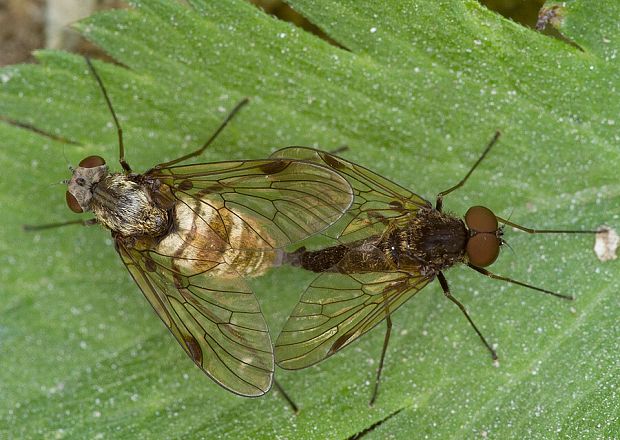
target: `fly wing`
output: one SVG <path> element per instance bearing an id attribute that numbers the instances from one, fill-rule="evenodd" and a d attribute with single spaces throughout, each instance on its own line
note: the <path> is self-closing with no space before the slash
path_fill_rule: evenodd
<path id="1" fill-rule="evenodd" d="M 314 163 L 284 159 L 220 162 L 161 168 L 154 168 L 146 173 L 147 177 L 156 179 L 163 184 L 158 192 L 163 193 L 165 188 L 169 188 L 171 201 L 184 203 L 196 212 L 208 214 L 210 226 L 224 241 L 228 241 L 232 227 L 251 232 L 253 237 L 240 244 L 229 243 L 230 246 L 248 246 L 254 249 L 279 248 L 304 239 L 329 227 L 345 213 L 353 201 L 353 192 L 349 183 L 333 169 Z"/>
<path id="2" fill-rule="evenodd" d="M 327 166 L 336 171 L 346 179 L 353 189 L 354 195 L 353 203 L 346 213 L 328 235 L 345 242 L 349 242 L 382 233 L 388 224 L 414 215 L 422 207 L 432 207 L 430 203 L 418 195 L 383 177 L 364 167 L 326 152 L 306 147 L 287 147 L 272 154 L 271 158 L 287 158 L 307 161 Z"/>
<path id="3" fill-rule="evenodd" d="M 197 261 L 183 261 L 169 255 L 156 255 L 150 250 L 139 250 L 135 247 L 126 245 L 122 238 L 116 238 L 116 248 L 125 265 L 155 311 L 194 363 L 218 384 L 236 394 L 253 397 L 265 394 L 271 387 L 274 369 L 273 349 L 267 326 L 255 296 L 242 278 L 227 267 L 225 261 L 200 262 L 218 268 L 218 277 L 210 276 L 207 270 L 192 271 L 190 267 Z"/>
<path id="4" fill-rule="evenodd" d="M 377 270 L 373 272 L 357 273 L 325 272 L 318 276 L 307 289 L 286 323 L 277 340 L 275 347 L 276 363 L 284 369 L 300 369 L 315 364 L 345 347 L 378 324 L 426 285 L 431 279 L 415 272 Z M 406 222 L 422 208 L 432 206 L 428 201 L 368 169 L 326 152 L 304 147 L 288 147 L 274 153 L 271 157 L 303 160 L 328 166 L 343 176 L 353 188 L 354 202 L 341 219 L 325 233 L 344 244 L 382 235 L 390 226 Z M 382 259 L 384 254 L 378 249 L 367 249 L 363 252 L 370 258 Z M 387 263 L 376 267 L 390 267 Z"/>
<path id="5" fill-rule="evenodd" d="M 382 321 L 427 284 L 430 280 L 423 276 L 399 271 L 350 274 L 327 272 L 319 275 L 306 290 L 285 325 L 276 342 L 275 348 L 276 364 L 285 369 L 301 369 L 321 361 L 345 347 Z"/>

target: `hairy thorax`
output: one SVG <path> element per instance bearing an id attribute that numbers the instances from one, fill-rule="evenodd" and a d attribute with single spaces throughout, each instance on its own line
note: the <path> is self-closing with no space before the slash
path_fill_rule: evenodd
<path id="1" fill-rule="evenodd" d="M 119 235 L 126 237 L 138 236 L 147 236 L 156 237 L 165 233 L 168 227 L 168 212 L 153 201 L 148 185 L 134 181 L 129 176 L 122 174 L 109 174 L 96 184 L 92 190 L 92 199 L 90 203 L 90 207 L 100 223 Z"/>
<path id="2" fill-rule="evenodd" d="M 468 238 L 468 231 L 462 220 L 432 208 L 423 208 L 402 228 L 397 230 L 393 240 L 398 243 L 392 255 L 398 267 L 402 269 L 407 269 L 411 266 L 419 270 L 421 274 L 431 276 L 458 263 L 465 260 L 465 251 Z"/>

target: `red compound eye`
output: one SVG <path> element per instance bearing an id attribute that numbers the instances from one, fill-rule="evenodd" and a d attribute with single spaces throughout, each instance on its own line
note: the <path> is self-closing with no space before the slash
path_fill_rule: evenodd
<path id="1" fill-rule="evenodd" d="M 68 191 L 66 191 L 66 202 L 68 206 L 73 212 L 78 213 L 82 213 L 83 211 L 82 207 L 80 205 L 74 195 L 72 194 Z"/>
<path id="2" fill-rule="evenodd" d="M 466 250 L 469 261 L 472 265 L 479 267 L 485 267 L 491 265 L 497 258 L 499 254 L 500 244 L 499 240 L 494 233 L 477 233 L 468 240 Z"/>
<path id="3" fill-rule="evenodd" d="M 84 159 L 79 163 L 79 167 L 88 168 L 92 168 L 100 166 L 105 165 L 105 160 L 99 156 L 89 156 Z"/>
<path id="4" fill-rule="evenodd" d="M 497 219 L 491 210 L 482 206 L 476 206 L 469 208 L 465 216 L 465 221 L 469 229 L 475 232 L 486 232 L 491 233 L 497 231 L 498 227 Z"/>

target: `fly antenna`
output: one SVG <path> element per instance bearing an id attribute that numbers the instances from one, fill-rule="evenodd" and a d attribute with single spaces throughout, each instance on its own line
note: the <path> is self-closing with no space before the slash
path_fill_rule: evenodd
<path id="1" fill-rule="evenodd" d="M 514 213 L 514 208 L 512 208 L 508 217 L 507 220 L 510 220 L 512 216 Z"/>
<path id="2" fill-rule="evenodd" d="M 66 152 L 65 147 L 65 145 L 63 145 L 62 151 L 62 155 L 65 161 L 65 163 L 68 169 L 73 173 L 74 169 L 67 157 L 65 153 Z"/>
<path id="3" fill-rule="evenodd" d="M 513 254 L 513 255 L 517 255 L 513 248 L 512 247 L 507 241 L 503 240 L 501 241 L 502 245 L 504 245 L 508 247 L 508 249 L 510 249 Z"/>

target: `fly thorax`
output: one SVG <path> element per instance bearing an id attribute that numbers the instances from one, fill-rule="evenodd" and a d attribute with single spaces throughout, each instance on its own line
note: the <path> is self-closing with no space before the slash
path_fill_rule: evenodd
<path id="1" fill-rule="evenodd" d="M 123 236 L 149 236 L 156 237 L 165 233 L 168 227 L 168 212 L 157 205 L 151 197 L 151 191 L 148 185 L 137 183 L 128 176 L 123 174 L 110 174 L 92 188 L 92 198 L 90 207 L 100 223 Z"/>
<path id="2" fill-rule="evenodd" d="M 408 230 L 408 239 L 412 256 L 419 261 L 423 272 L 427 274 L 433 274 L 448 268 L 457 263 L 465 260 L 465 252 L 468 236 L 468 232 L 463 221 L 455 217 L 430 208 L 420 210 L 416 218 L 411 221 Z"/>

